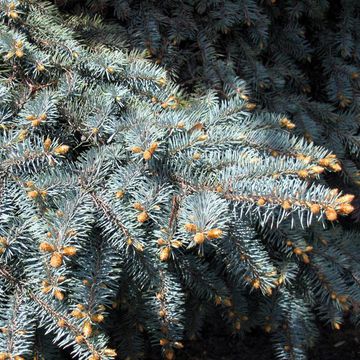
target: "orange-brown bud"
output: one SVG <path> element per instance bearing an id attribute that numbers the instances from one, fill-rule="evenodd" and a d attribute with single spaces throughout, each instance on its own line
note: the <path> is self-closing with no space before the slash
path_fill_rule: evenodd
<path id="1" fill-rule="evenodd" d="M 50 266 L 57 268 L 61 266 L 63 261 L 63 257 L 62 254 L 58 253 L 59 252 L 54 252 L 51 257 L 50 262 Z"/>
<path id="2" fill-rule="evenodd" d="M 191 223 L 187 223 L 186 225 L 185 223 L 185 227 L 184 225 L 186 231 L 189 232 L 196 232 L 197 230 L 197 226 L 195 224 Z"/>
<path id="3" fill-rule="evenodd" d="M 92 321 L 96 323 L 100 323 L 104 321 L 104 316 L 101 314 L 94 314 L 91 318 Z"/>
<path id="4" fill-rule="evenodd" d="M 347 203 L 342 203 L 344 204 L 340 204 L 340 206 L 338 208 L 338 213 L 343 215 L 347 215 L 353 212 L 354 211 L 354 207 L 351 204 Z"/>
<path id="5" fill-rule="evenodd" d="M 259 289 L 261 284 L 259 279 L 255 279 L 254 281 L 253 279 L 252 286 L 253 288 L 258 289 Z"/>
<path id="6" fill-rule="evenodd" d="M 66 326 L 66 323 L 64 319 L 59 319 L 57 325 L 61 328 L 62 328 Z"/>
<path id="7" fill-rule="evenodd" d="M 171 251 L 169 247 L 164 247 L 161 251 L 159 256 L 161 261 L 168 261 L 170 257 Z"/>
<path id="8" fill-rule="evenodd" d="M 209 230 L 207 233 L 207 238 L 210 239 L 216 239 L 221 237 L 223 233 L 223 231 L 222 230 L 218 228 L 216 228 Z"/>
<path id="9" fill-rule="evenodd" d="M 71 313 L 71 317 L 72 316 L 75 318 L 80 319 L 85 317 L 85 315 L 82 311 L 78 309 L 74 309 Z"/>
<path id="10" fill-rule="evenodd" d="M 47 151 L 49 150 L 52 143 L 51 139 L 50 138 L 46 138 L 44 142 L 44 150 Z"/>
<path id="11" fill-rule="evenodd" d="M 76 336 L 75 339 L 76 343 L 80 344 L 84 342 L 85 340 L 84 336 L 80 335 Z"/>
<path id="12" fill-rule="evenodd" d="M 336 200 L 337 203 L 351 203 L 353 200 L 355 196 L 351 194 L 347 194 L 342 196 L 337 199 Z"/>
<path id="13" fill-rule="evenodd" d="M 54 296 L 57 300 L 62 301 L 64 298 L 64 294 L 63 292 L 59 290 L 55 290 L 54 292 Z"/>
<path id="14" fill-rule="evenodd" d="M 55 153 L 60 155 L 64 155 L 65 154 L 69 151 L 70 147 L 67 145 L 61 145 L 57 147 L 54 150 Z"/>
<path id="15" fill-rule="evenodd" d="M 206 238 L 204 233 L 200 232 L 201 233 L 196 233 L 193 238 L 195 243 L 199 245 L 204 243 L 204 242 Z"/>
<path id="16" fill-rule="evenodd" d="M 77 249 L 76 247 L 72 246 L 68 246 L 63 248 L 63 254 L 66 256 L 72 256 L 76 255 Z"/>
<path id="17" fill-rule="evenodd" d="M 143 154 L 143 156 L 144 160 L 148 161 L 149 160 L 152 158 L 153 154 L 150 150 L 145 150 Z"/>
<path id="18" fill-rule="evenodd" d="M 55 251 L 55 247 L 51 244 L 47 242 L 44 242 L 40 243 L 39 247 L 40 251 L 47 252 L 51 252 Z"/>
<path id="19" fill-rule="evenodd" d="M 284 200 L 282 204 L 282 208 L 285 210 L 290 210 L 292 208 L 291 204 L 288 200 Z"/>
<path id="20" fill-rule="evenodd" d="M 314 215 L 315 213 L 315 215 L 319 213 L 321 209 L 319 204 L 313 204 L 310 206 L 310 210 Z"/>
<path id="21" fill-rule="evenodd" d="M 141 153 L 142 152 L 142 148 L 138 146 L 135 146 L 131 148 L 131 151 L 134 153 Z"/>
<path id="22" fill-rule="evenodd" d="M 318 174 L 320 174 L 324 172 L 325 171 L 324 167 L 318 166 L 314 166 L 310 169 L 313 173 Z"/>
<path id="23" fill-rule="evenodd" d="M 169 342 L 169 340 L 164 338 L 161 338 L 160 341 L 160 345 L 163 346 L 167 345 Z"/>
<path id="24" fill-rule="evenodd" d="M 208 135 L 206 134 L 202 134 L 204 135 L 200 135 L 197 139 L 199 141 L 206 141 L 208 139 Z"/>
<path id="25" fill-rule="evenodd" d="M 300 178 L 307 178 L 308 176 L 308 171 L 306 170 L 299 170 L 298 173 L 297 173 Z"/>
<path id="26" fill-rule="evenodd" d="M 146 222 L 149 218 L 148 214 L 146 214 L 148 213 L 144 211 L 140 213 L 137 217 L 138 222 L 142 223 Z"/>
<path id="27" fill-rule="evenodd" d="M 124 197 L 125 193 L 123 190 L 120 190 L 115 193 L 115 197 L 118 199 L 122 199 Z"/>
<path id="28" fill-rule="evenodd" d="M 175 359 L 175 354 L 173 349 L 166 349 L 164 353 L 164 356 L 166 360 L 171 360 Z"/>
<path id="29" fill-rule="evenodd" d="M 34 199 L 38 197 L 39 196 L 39 192 L 36 190 L 31 190 L 33 191 L 29 191 L 27 194 L 29 198 Z"/>
<path id="30" fill-rule="evenodd" d="M 133 208 L 140 211 L 144 211 L 145 208 L 144 207 L 141 203 L 137 202 L 136 201 L 133 205 Z"/>
<path id="31" fill-rule="evenodd" d="M 327 211 L 326 209 L 325 213 L 327 220 L 332 221 L 338 220 L 337 219 L 337 215 L 336 211 L 332 208 L 327 208 Z"/>
<path id="32" fill-rule="evenodd" d="M 92 333 L 92 326 L 90 322 L 89 321 L 85 321 L 83 327 L 83 335 L 86 337 L 91 337 Z"/>
<path id="33" fill-rule="evenodd" d="M 103 353 L 104 353 L 105 356 L 114 357 L 118 356 L 117 355 L 116 351 L 114 349 L 106 348 Z"/>

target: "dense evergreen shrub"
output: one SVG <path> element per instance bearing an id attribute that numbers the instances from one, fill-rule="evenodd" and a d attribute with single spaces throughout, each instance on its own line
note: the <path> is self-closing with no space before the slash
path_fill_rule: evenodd
<path id="1" fill-rule="evenodd" d="M 335 153 L 342 162 L 343 171 L 336 183 L 342 182 L 352 193 L 359 194 L 360 175 L 359 166 L 359 133 L 360 29 L 360 3 L 355 0 L 328 1 L 324 0 L 194 0 L 178 1 L 164 0 L 160 1 L 146 0 L 90 0 L 84 1 L 56 0 L 61 4 L 79 12 L 85 11 L 119 19 L 98 33 L 97 41 L 123 41 L 133 48 L 144 49 L 155 62 L 163 65 L 172 73 L 176 74 L 180 82 L 193 90 L 213 88 L 223 95 L 231 88 L 235 91 L 241 81 L 245 80 L 252 100 L 268 111 L 287 114 L 296 125 L 296 133 L 319 145 L 325 145 Z"/>
<path id="2" fill-rule="evenodd" d="M 345 316 L 356 325 L 359 321 L 360 288 L 359 283 L 359 234 L 355 228 L 342 226 L 338 221 L 353 213 L 353 196 L 328 185 L 322 175 L 343 173 L 344 160 L 337 158 L 331 143 L 317 144 L 295 134 L 297 128 L 286 107 L 257 109 L 249 99 L 250 91 L 232 69 L 230 82 L 207 80 L 201 62 L 201 79 L 189 94 L 188 89 L 178 86 L 168 71 L 149 60 L 140 51 L 129 51 L 131 26 L 94 16 L 87 6 L 80 16 L 70 3 L 61 3 L 64 13 L 48 1 L 0 1 L 0 94 L 0 190 L 0 359 L 55 359 L 65 357 L 59 348 L 68 348 L 73 359 L 145 359 L 149 350 L 169 360 L 186 350 L 187 343 L 202 336 L 206 327 L 220 319 L 228 335 L 238 339 L 255 328 L 261 328 L 270 336 L 278 359 L 303 359 L 317 337 L 317 325 L 339 330 Z M 198 6 L 199 18 L 207 22 L 206 6 L 216 6 L 204 2 L 204 9 Z M 174 69 L 181 73 L 181 58 Z M 227 73 L 225 60 L 220 67 Z M 138 27 L 135 38 L 143 31 Z"/>

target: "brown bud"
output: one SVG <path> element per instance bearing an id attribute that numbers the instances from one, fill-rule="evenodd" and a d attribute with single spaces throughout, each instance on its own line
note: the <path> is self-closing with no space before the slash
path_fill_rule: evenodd
<path id="1" fill-rule="evenodd" d="M 253 279 L 252 286 L 253 288 L 258 289 L 259 289 L 261 284 L 260 285 L 260 281 L 259 279 L 255 279 L 254 281 Z"/>
<path id="2" fill-rule="evenodd" d="M 324 167 L 320 166 L 314 166 L 310 168 L 311 171 L 316 174 L 320 174 L 324 172 L 325 171 Z"/>
<path id="3" fill-rule="evenodd" d="M 336 200 L 337 203 L 351 203 L 353 200 L 355 196 L 351 194 L 347 194 L 342 196 L 337 199 Z"/>
<path id="4" fill-rule="evenodd" d="M 166 360 L 171 360 L 175 359 L 175 354 L 173 349 L 166 349 L 164 353 L 164 356 Z"/>
<path id="5" fill-rule="evenodd" d="M 297 173 L 300 178 L 307 178 L 308 176 L 308 171 L 306 170 L 299 170 L 298 173 Z"/>
<path id="6" fill-rule="evenodd" d="M 24 51 L 21 49 L 16 49 L 15 53 L 16 57 L 21 58 L 24 56 Z"/>
<path id="7" fill-rule="evenodd" d="M 148 150 L 152 153 L 154 153 L 158 147 L 158 144 L 159 143 L 155 142 L 151 144 Z"/>
<path id="8" fill-rule="evenodd" d="M 310 211 L 315 215 L 319 213 L 321 209 L 319 204 L 312 204 L 310 207 Z"/>
<path id="9" fill-rule="evenodd" d="M 142 151 L 141 147 L 137 146 L 135 146 L 131 148 L 131 151 L 134 153 L 141 153 Z"/>
<path id="10" fill-rule="evenodd" d="M 44 242 L 40 243 L 39 247 L 40 251 L 47 252 L 51 252 L 55 251 L 55 247 L 51 244 L 47 242 Z"/>
<path id="11" fill-rule="evenodd" d="M 65 154 L 69 151 L 70 147 L 67 145 L 61 145 L 57 147 L 54 150 L 55 153 L 60 155 L 64 155 Z"/>
<path id="12" fill-rule="evenodd" d="M 51 292 L 53 287 L 50 285 L 46 286 L 44 286 L 41 291 L 42 291 L 42 293 L 46 294 L 50 292 Z"/>
<path id="13" fill-rule="evenodd" d="M 45 66 L 42 64 L 40 63 L 36 65 L 36 70 L 40 72 L 41 72 L 45 70 Z"/>
<path id="14" fill-rule="evenodd" d="M 92 333 L 92 326 L 90 322 L 89 321 L 85 321 L 83 327 L 83 335 L 86 337 L 91 337 Z"/>
<path id="15" fill-rule="evenodd" d="M 257 105 L 254 103 L 247 103 L 245 107 L 246 107 L 247 110 L 251 111 L 255 109 Z"/>
<path id="16" fill-rule="evenodd" d="M 84 336 L 80 335 L 76 336 L 75 339 L 76 343 L 80 344 L 84 342 L 85 340 Z"/>
<path id="17" fill-rule="evenodd" d="M 331 164 L 330 167 L 334 172 L 340 172 L 342 169 L 341 165 L 338 163 L 334 163 L 336 164 Z"/>
<path id="18" fill-rule="evenodd" d="M 122 199 L 124 197 L 125 193 L 123 190 L 120 190 L 115 193 L 115 197 L 118 199 Z"/>
<path id="19" fill-rule="evenodd" d="M 265 205 L 266 201 L 264 198 L 259 198 L 257 202 L 258 207 L 259 206 L 261 206 Z"/>
<path id="20" fill-rule="evenodd" d="M 94 314 L 91 318 L 92 321 L 96 323 L 100 323 L 104 321 L 104 316 L 101 314 Z"/>
<path id="21" fill-rule="evenodd" d="M 54 292 L 54 296 L 57 300 L 62 301 L 64 298 L 64 293 L 59 290 L 55 290 Z"/>
<path id="22" fill-rule="evenodd" d="M 325 159 L 320 159 L 318 162 L 318 163 L 320 166 L 329 167 L 331 163 L 331 160 L 328 158 L 323 158 Z"/>
<path id="23" fill-rule="evenodd" d="M 72 246 L 68 246 L 63 248 L 63 254 L 66 256 L 72 256 L 76 255 L 77 250 L 76 247 Z"/>
<path id="24" fill-rule="evenodd" d="M 292 208 L 291 204 L 288 200 L 284 200 L 282 204 L 283 205 L 281 205 L 284 210 L 290 210 Z"/>
<path id="25" fill-rule="evenodd" d="M 179 341 L 175 341 L 173 344 L 173 346 L 177 349 L 183 349 L 184 347 L 184 345 L 180 342 Z"/>
<path id="26" fill-rule="evenodd" d="M 338 213 L 343 215 L 347 215 L 354 211 L 354 207 L 351 204 L 347 203 L 342 203 L 338 208 Z"/>
<path id="27" fill-rule="evenodd" d="M 269 324 L 265 324 L 264 326 L 264 330 L 266 333 L 270 333 L 272 329 L 272 326 Z"/>
<path id="28" fill-rule="evenodd" d="M 105 356 L 114 357 L 118 356 L 117 355 L 116 351 L 114 349 L 106 348 L 103 353 L 104 353 Z"/>
<path id="29" fill-rule="evenodd" d="M 15 11 L 11 11 L 9 14 L 10 17 L 14 20 L 16 20 L 19 16 L 17 12 Z"/>
<path id="30" fill-rule="evenodd" d="M 327 220 L 332 221 L 338 220 L 337 219 L 337 215 L 336 211 L 332 208 L 327 208 L 325 212 L 325 213 Z"/>
<path id="31" fill-rule="evenodd" d="M 140 213 L 137 217 L 138 222 L 142 223 L 146 222 L 149 218 L 148 214 L 146 214 L 148 213 L 144 211 Z"/>
<path id="32" fill-rule="evenodd" d="M 163 346 L 167 345 L 169 342 L 169 340 L 164 338 L 161 338 L 160 341 L 160 345 Z"/>
<path id="33" fill-rule="evenodd" d="M 159 256 L 161 261 L 168 261 L 170 257 L 171 251 L 169 247 L 164 247 L 161 251 Z"/>
<path id="34" fill-rule="evenodd" d="M 151 159 L 153 154 L 152 153 L 150 150 L 145 150 L 143 154 L 144 161 L 145 160 L 147 161 Z"/>
<path id="35" fill-rule="evenodd" d="M 185 127 L 185 122 L 184 121 L 180 121 L 176 126 L 177 128 L 181 129 Z"/>
<path id="36" fill-rule="evenodd" d="M 144 211 L 145 208 L 144 207 L 141 203 L 137 202 L 136 201 L 133 205 L 133 208 L 140 211 Z"/>
<path id="37" fill-rule="evenodd" d="M 212 239 L 216 239 L 221 237 L 223 232 L 222 231 L 222 230 L 218 228 L 216 228 L 209 230 L 207 233 L 207 238 Z"/>
<path id="38" fill-rule="evenodd" d="M 309 264 L 310 263 L 310 259 L 308 255 L 306 254 L 302 254 L 302 259 L 305 264 Z"/>
<path id="39" fill-rule="evenodd" d="M 205 234 L 201 232 L 200 233 L 196 233 L 193 238 L 195 243 L 199 245 L 204 243 L 205 239 Z"/>
<path id="40" fill-rule="evenodd" d="M 62 254 L 58 253 L 59 252 L 54 252 L 51 257 L 50 262 L 50 266 L 57 268 L 61 266 L 63 261 L 63 257 Z"/>
<path id="41" fill-rule="evenodd" d="M 66 326 L 66 323 L 64 319 L 59 319 L 57 325 L 61 328 L 62 328 Z"/>
<path id="42" fill-rule="evenodd" d="M 82 311 L 78 309 L 74 309 L 71 313 L 71 317 L 72 316 L 75 318 L 80 319 L 85 317 L 85 315 Z"/>
<path id="43" fill-rule="evenodd" d="M 46 138 L 44 142 L 44 150 L 47 151 L 49 150 L 52 143 L 51 139 L 50 138 Z"/>
<path id="44" fill-rule="evenodd" d="M 199 160 L 201 157 L 201 153 L 197 152 L 195 152 L 192 157 L 193 160 Z"/>
<path id="45" fill-rule="evenodd" d="M 186 225 L 185 223 L 185 227 L 184 225 L 186 231 L 189 232 L 195 232 L 197 231 L 197 227 L 196 225 L 191 223 L 187 223 Z"/>
<path id="46" fill-rule="evenodd" d="M 27 194 L 29 198 L 34 199 L 38 197 L 39 193 L 37 190 L 31 190 L 33 191 L 29 191 Z"/>
<path id="47" fill-rule="evenodd" d="M 157 241 L 157 244 L 160 246 L 162 246 L 166 244 L 166 242 L 163 238 L 159 238 Z"/>
<path id="48" fill-rule="evenodd" d="M 171 246 L 175 248 L 179 248 L 183 246 L 181 245 L 183 245 L 181 241 L 175 240 L 173 241 L 171 241 Z"/>
<path id="49" fill-rule="evenodd" d="M 302 249 L 298 248 L 294 248 L 293 250 L 294 254 L 299 255 L 301 255 L 303 253 Z"/>

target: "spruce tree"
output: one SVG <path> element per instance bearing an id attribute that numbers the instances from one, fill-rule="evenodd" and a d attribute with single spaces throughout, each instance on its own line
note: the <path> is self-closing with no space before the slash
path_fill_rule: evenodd
<path id="1" fill-rule="evenodd" d="M 165 69 L 145 58 L 145 53 L 128 49 L 120 32 L 117 38 L 111 30 L 119 26 L 88 14 L 72 15 L 61 13 L 56 5 L 43 1 L 0 1 L 1 100 L 0 169 L 1 187 L 0 220 L 0 359 L 62 359 L 65 355 L 58 349 L 68 349 L 73 359 L 142 359 L 151 351 L 169 360 L 180 354 L 191 340 L 201 338 L 205 327 L 220 318 L 228 334 L 237 339 L 259 326 L 270 335 L 278 359 L 303 359 L 317 337 L 317 318 L 323 326 L 339 330 L 346 315 L 355 324 L 359 324 L 359 233 L 339 225 L 339 220 L 353 212 L 353 196 L 328 186 L 323 177 L 324 173 L 341 173 L 342 167 L 334 152 L 294 134 L 296 127 L 284 112 L 256 111 L 244 82 L 238 79 L 235 87 L 224 87 L 222 95 L 212 89 L 191 95 L 176 83 Z"/>
<path id="2" fill-rule="evenodd" d="M 153 61 L 164 66 L 172 73 L 176 74 L 183 85 L 193 90 L 216 89 L 221 96 L 228 88 L 234 89 L 245 79 L 252 101 L 268 111 L 286 114 L 296 125 L 295 132 L 312 142 L 332 150 L 340 158 L 343 169 L 339 177 L 329 177 L 336 184 L 340 184 L 353 193 L 359 194 L 360 170 L 358 157 L 360 148 L 359 138 L 360 126 L 359 122 L 360 40 L 360 3 L 355 0 L 328 1 L 324 0 L 311 1 L 307 0 L 240 0 L 173 1 L 131 0 L 88 0 L 84 1 L 59 0 L 55 1 L 78 12 L 89 11 L 93 14 L 101 14 L 118 20 L 99 33 L 99 37 L 108 41 L 121 40 L 133 48 L 146 50 Z M 359 220 L 360 213 L 356 212 L 355 219 Z"/>

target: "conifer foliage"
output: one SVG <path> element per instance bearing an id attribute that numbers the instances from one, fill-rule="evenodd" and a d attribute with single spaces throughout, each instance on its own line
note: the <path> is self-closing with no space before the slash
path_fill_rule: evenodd
<path id="1" fill-rule="evenodd" d="M 319 145 L 325 145 L 335 153 L 342 162 L 343 171 L 340 176 L 352 192 L 359 193 L 360 175 L 359 155 L 360 146 L 359 137 L 360 127 L 359 123 L 360 39 L 360 2 L 355 0 L 330 1 L 326 0 L 237 0 L 201 0 L 172 1 L 132 0 L 85 0 L 77 11 L 82 12 L 85 6 L 95 14 L 101 14 L 118 19 L 117 23 L 107 28 L 108 37 L 103 30 L 101 37 L 110 39 L 116 37 L 129 43 L 131 47 L 145 49 L 154 61 L 167 67 L 171 72 L 176 73 L 182 83 L 189 87 L 198 89 L 215 88 L 220 92 L 229 88 L 235 89 L 239 81 L 246 80 L 253 100 L 268 111 L 286 113 L 296 125 L 296 133 Z M 75 5 L 80 3 L 71 0 L 56 0 L 61 4 Z"/>
<path id="2" fill-rule="evenodd" d="M 150 350 L 168 360 L 175 359 L 191 340 L 202 337 L 203 329 L 214 319 L 220 317 L 230 336 L 237 338 L 258 327 L 269 333 L 278 359 L 302 359 L 317 337 L 316 318 L 324 325 L 339 331 L 345 315 L 355 324 L 359 323 L 360 283 L 359 234 L 343 227 L 337 221 L 353 213 L 353 196 L 328 187 L 322 178 L 323 173 L 341 173 L 340 161 L 333 152 L 293 134 L 295 124 L 283 114 L 265 111 L 253 112 L 255 105 L 249 101 L 244 83 L 240 80 L 221 97 L 213 91 L 204 91 L 201 96 L 191 96 L 175 84 L 166 70 L 144 58 L 144 53 L 125 50 L 121 38 L 101 37 L 101 31 L 109 25 L 98 17 L 64 15 L 50 2 L 33 0 L 19 1 L 0 0 L 0 60 L 1 72 L 0 127 L 0 359 L 62 359 L 61 349 L 68 349 L 75 360 L 143 359 Z"/>

